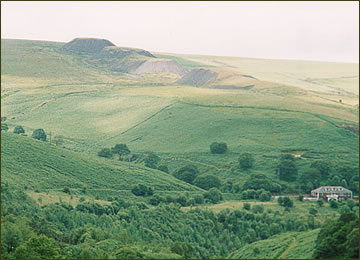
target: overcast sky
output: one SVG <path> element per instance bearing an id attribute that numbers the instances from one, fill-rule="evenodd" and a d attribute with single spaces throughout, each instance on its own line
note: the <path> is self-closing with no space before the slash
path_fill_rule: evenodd
<path id="1" fill-rule="evenodd" d="M 91 37 L 108 39 L 116 45 L 121 46 L 142 48 L 151 51 L 228 56 L 285 59 L 296 59 L 353 62 L 359 63 L 359 5 L 358 1 L 348 2 L 131 2 L 1 2 L 1 38 L 44 40 L 67 42 L 77 37 Z"/>

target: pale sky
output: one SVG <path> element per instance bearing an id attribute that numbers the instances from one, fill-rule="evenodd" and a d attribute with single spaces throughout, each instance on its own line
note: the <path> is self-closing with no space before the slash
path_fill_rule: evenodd
<path id="1" fill-rule="evenodd" d="M 359 1 L 347 2 L 217 2 L 96 2 L 1 2 L 1 38 L 44 40 L 66 42 L 78 37 L 106 38 L 118 46 L 142 48 L 151 51 L 179 53 L 262 58 L 313 60 L 351 62 L 359 63 Z"/>

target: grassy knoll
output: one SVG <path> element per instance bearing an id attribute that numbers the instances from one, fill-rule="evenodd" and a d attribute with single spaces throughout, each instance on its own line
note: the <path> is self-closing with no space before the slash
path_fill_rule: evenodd
<path id="1" fill-rule="evenodd" d="M 7 182 L 12 185 L 34 191 L 35 190 L 45 192 L 49 190 L 61 191 L 66 187 L 78 194 L 85 187 L 88 189 L 87 193 L 93 197 L 107 198 L 107 196 L 119 195 L 129 197 L 133 196 L 130 191 L 133 185 L 141 183 L 154 188 L 155 192 L 160 191 L 196 191 L 201 192 L 201 189 L 195 187 L 182 182 L 167 174 L 159 171 L 139 166 L 116 161 L 109 161 L 105 159 L 90 155 L 80 154 L 50 145 L 47 143 L 9 133 L 1 133 L 1 148 L 2 152 L 1 163 L 2 182 Z"/>
<path id="2" fill-rule="evenodd" d="M 239 250 L 231 254 L 228 258 L 233 259 L 311 259 L 313 254 L 315 243 L 319 229 L 312 230 L 303 232 L 289 232 L 273 236 L 268 239 L 260 241 L 255 242 L 251 244 L 245 246 Z"/>

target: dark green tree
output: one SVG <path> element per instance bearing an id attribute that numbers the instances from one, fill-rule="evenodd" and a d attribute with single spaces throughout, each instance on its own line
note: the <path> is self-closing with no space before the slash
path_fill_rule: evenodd
<path id="1" fill-rule="evenodd" d="M 160 159 L 155 153 L 151 152 L 150 152 L 144 160 L 145 166 L 150 168 L 155 169 L 157 168 L 157 165 L 160 160 Z"/>
<path id="2" fill-rule="evenodd" d="M 279 197 L 277 201 L 278 201 L 279 205 L 280 205 L 286 208 L 287 209 L 292 208 L 293 206 L 293 201 L 288 197 Z"/>
<path id="3" fill-rule="evenodd" d="M 270 201 L 271 197 L 271 193 L 267 191 L 262 191 L 259 196 L 259 200 L 262 201 Z"/>
<path id="4" fill-rule="evenodd" d="M 131 153 L 131 152 L 128 148 L 126 144 L 116 144 L 115 146 L 111 148 L 111 152 L 114 154 L 118 154 L 119 156 L 119 160 L 122 160 L 124 156 L 125 156 Z"/>
<path id="5" fill-rule="evenodd" d="M 208 192 L 204 193 L 204 198 L 209 200 L 211 202 L 215 204 L 222 200 L 222 195 L 220 191 L 216 188 L 211 188 Z"/>
<path id="6" fill-rule="evenodd" d="M 115 252 L 113 256 L 114 256 L 115 259 L 140 259 L 144 258 L 144 255 L 136 249 L 126 246 L 124 246 Z"/>
<path id="7" fill-rule="evenodd" d="M 314 168 L 318 170 L 319 170 L 320 175 L 322 179 L 326 179 L 329 176 L 331 167 L 330 168 L 330 163 L 326 161 L 320 160 L 322 161 L 317 161 L 313 162 L 310 166 L 310 168 Z"/>
<path id="8" fill-rule="evenodd" d="M 108 148 L 104 148 L 98 152 L 97 155 L 100 157 L 108 158 L 108 159 L 113 157 L 113 154 L 112 154 L 110 149 Z"/>
<path id="9" fill-rule="evenodd" d="M 19 125 L 18 125 L 14 128 L 13 133 L 17 134 L 21 134 L 26 132 L 25 131 L 23 127 Z"/>
<path id="10" fill-rule="evenodd" d="M 158 166 L 158 170 L 168 173 L 169 173 L 169 170 L 167 165 L 162 164 Z"/>
<path id="11" fill-rule="evenodd" d="M 227 152 L 227 144 L 225 143 L 220 143 L 214 142 L 210 145 L 210 149 L 211 153 L 216 154 L 223 154 Z"/>
<path id="12" fill-rule="evenodd" d="M 179 255 L 184 257 L 185 259 L 192 258 L 194 251 L 193 247 L 189 243 L 185 242 L 180 242 L 176 241 L 171 247 L 171 252 L 172 252 Z"/>
<path id="13" fill-rule="evenodd" d="M 58 247 L 56 245 L 54 240 L 42 234 L 41 235 L 32 237 L 23 244 L 17 248 L 14 254 L 16 258 L 21 259 L 49 259 L 60 258 L 59 251 Z"/>
<path id="14" fill-rule="evenodd" d="M 46 137 L 47 139 L 45 131 L 41 128 L 39 129 L 37 129 L 33 131 L 32 138 L 39 140 L 46 141 Z"/>
<path id="15" fill-rule="evenodd" d="M 1 131 L 8 131 L 9 128 L 8 127 L 7 123 L 1 123 Z"/>
<path id="16" fill-rule="evenodd" d="M 270 190 L 272 186 L 272 184 L 269 178 L 265 175 L 261 173 L 256 173 L 249 176 L 243 185 L 242 189 L 245 190 L 252 189 L 257 190 L 259 189 Z"/>
<path id="17" fill-rule="evenodd" d="M 218 188 L 221 186 L 221 182 L 219 178 L 217 176 L 210 174 L 204 174 L 206 175 L 201 175 L 197 177 L 196 178 L 193 182 L 194 185 L 206 190 L 208 190 L 213 187 Z"/>
<path id="18" fill-rule="evenodd" d="M 195 178 L 198 176 L 199 172 L 196 166 L 194 165 L 187 165 L 182 167 L 173 173 L 174 177 L 176 177 L 176 178 L 186 182 L 192 184 Z"/>
<path id="19" fill-rule="evenodd" d="M 248 153 L 244 153 L 240 155 L 239 160 L 240 168 L 244 169 L 248 169 L 253 167 L 255 161 L 252 154 Z"/>
<path id="20" fill-rule="evenodd" d="M 297 174 L 297 168 L 295 162 L 291 160 L 281 160 L 280 164 L 278 166 L 279 174 L 279 178 L 282 180 L 288 181 L 292 181 L 296 180 Z"/>
<path id="21" fill-rule="evenodd" d="M 340 259 L 351 258 L 359 259 L 359 236 L 358 217 L 352 212 L 343 214 L 336 220 L 329 220 L 323 224 L 319 233 L 317 239 L 315 243 L 314 258 L 324 258 L 331 259 L 336 258 Z"/>

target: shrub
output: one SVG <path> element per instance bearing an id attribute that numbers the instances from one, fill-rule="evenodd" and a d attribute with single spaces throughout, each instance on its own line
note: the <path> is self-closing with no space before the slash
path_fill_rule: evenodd
<path id="1" fill-rule="evenodd" d="M 330 207 L 333 208 L 338 208 L 338 202 L 334 200 L 330 200 L 329 204 L 330 202 Z"/>
<path id="2" fill-rule="evenodd" d="M 134 186 L 131 190 L 132 193 L 137 196 L 149 196 L 153 195 L 153 189 L 150 187 L 148 187 L 142 184 L 137 184 L 139 185 Z"/>
<path id="3" fill-rule="evenodd" d="M 296 180 L 297 168 L 295 162 L 291 160 L 282 160 L 278 166 L 279 172 L 279 178 L 282 180 L 288 181 L 292 181 Z"/>
<path id="4" fill-rule="evenodd" d="M 119 159 L 122 160 L 123 156 L 125 156 L 131 153 L 126 144 L 116 144 L 115 146 L 111 148 L 111 152 L 114 154 L 118 154 L 119 155 Z"/>
<path id="5" fill-rule="evenodd" d="M 17 134 L 21 134 L 26 132 L 25 131 L 22 126 L 18 125 L 14 128 L 13 133 Z"/>
<path id="6" fill-rule="evenodd" d="M 98 152 L 97 155 L 100 157 L 108 158 L 108 159 L 113 157 L 113 154 L 112 154 L 110 149 L 108 148 L 104 148 Z"/>
<path id="7" fill-rule="evenodd" d="M 192 165 L 187 165 L 179 169 L 173 174 L 175 178 L 179 179 L 188 183 L 192 184 L 194 180 L 197 176 L 199 173 L 199 172 L 196 166 Z"/>
<path id="8" fill-rule="evenodd" d="M 220 191 L 216 188 L 211 188 L 208 192 L 204 193 L 204 198 L 208 199 L 211 202 L 215 204 L 222 200 L 222 195 Z"/>
<path id="9" fill-rule="evenodd" d="M 310 214 L 314 216 L 319 212 L 314 208 L 310 208 L 309 211 Z"/>
<path id="10" fill-rule="evenodd" d="M 9 128 L 8 127 L 7 123 L 1 123 L 1 131 L 8 131 Z"/>
<path id="11" fill-rule="evenodd" d="M 44 130 L 40 128 L 41 129 L 37 129 L 33 131 L 32 138 L 39 140 L 46 141 L 46 134 Z"/>
<path id="12" fill-rule="evenodd" d="M 286 208 L 287 209 L 291 208 L 292 206 L 293 208 L 293 201 L 288 197 L 279 197 L 278 200 L 279 205 L 280 205 Z"/>
<path id="13" fill-rule="evenodd" d="M 195 195 L 194 198 L 196 204 L 203 204 L 204 202 L 204 197 L 201 195 Z"/>
<path id="14" fill-rule="evenodd" d="M 70 189 L 67 187 L 66 186 L 63 190 L 64 193 L 70 194 Z"/>
<path id="15" fill-rule="evenodd" d="M 201 175 L 197 177 L 196 178 L 193 182 L 193 184 L 203 189 L 208 190 L 213 187 L 218 188 L 221 186 L 221 182 L 219 178 L 217 176 L 209 174 L 205 174 L 207 175 Z"/>
<path id="16" fill-rule="evenodd" d="M 304 196 L 303 195 L 299 195 L 297 199 L 298 199 L 298 201 L 302 202 L 304 198 Z"/>
<path id="17" fill-rule="evenodd" d="M 271 193 L 267 191 L 262 191 L 259 196 L 259 200 L 262 201 L 270 201 L 271 197 Z"/>
<path id="18" fill-rule="evenodd" d="M 243 205 L 243 209 L 248 210 L 252 209 L 251 208 L 251 205 L 248 203 L 244 203 Z"/>
<path id="19" fill-rule="evenodd" d="M 186 206 L 186 204 L 187 200 L 185 196 L 182 195 L 180 196 L 176 199 L 176 202 L 180 204 L 182 206 Z"/>
<path id="20" fill-rule="evenodd" d="M 165 172 L 165 173 L 169 173 L 169 170 L 167 165 L 161 164 L 163 165 L 159 165 L 158 170 Z"/>
<path id="21" fill-rule="evenodd" d="M 244 153 L 240 155 L 239 160 L 240 168 L 244 169 L 248 169 L 253 167 L 254 161 L 255 161 L 252 154 L 248 153 Z"/>
<path id="22" fill-rule="evenodd" d="M 253 205 L 252 209 L 251 209 L 254 214 L 261 213 L 265 212 L 264 211 L 264 206 L 262 205 Z"/>
<path id="23" fill-rule="evenodd" d="M 150 152 L 144 160 L 145 164 L 145 166 L 150 168 L 155 169 L 157 168 L 157 163 L 158 163 L 160 159 L 155 153 L 151 152 Z"/>
<path id="24" fill-rule="evenodd" d="M 227 152 L 227 144 L 225 143 L 219 143 L 215 142 L 210 145 L 210 149 L 211 153 L 216 154 L 223 154 Z"/>
<path id="25" fill-rule="evenodd" d="M 317 203 L 319 207 L 322 207 L 324 203 L 325 202 L 321 199 L 317 200 Z"/>

